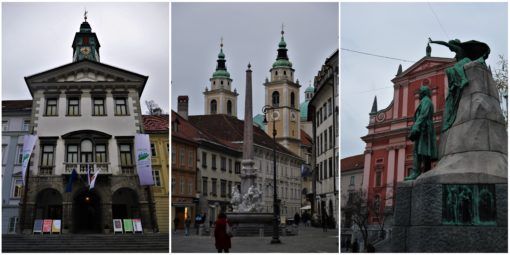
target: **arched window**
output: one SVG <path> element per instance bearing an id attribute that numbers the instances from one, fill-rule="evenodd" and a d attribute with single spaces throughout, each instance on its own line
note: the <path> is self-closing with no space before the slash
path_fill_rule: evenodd
<path id="1" fill-rule="evenodd" d="M 229 99 L 227 102 L 227 113 L 230 117 L 232 114 L 232 103 Z"/>
<path id="2" fill-rule="evenodd" d="M 275 71 L 275 75 L 278 75 L 278 71 Z"/>
<path id="3" fill-rule="evenodd" d="M 277 106 L 275 107 L 279 106 L 279 93 L 278 91 L 274 91 L 272 94 L 272 100 L 273 106 Z"/>
<path id="4" fill-rule="evenodd" d="M 295 96 L 294 92 L 291 92 L 291 94 L 290 98 L 291 102 L 290 101 L 291 108 L 294 108 L 295 106 Z"/>
<path id="5" fill-rule="evenodd" d="M 210 110 L 211 114 L 216 114 L 217 112 L 217 104 L 216 100 L 212 100 L 210 103 Z"/>

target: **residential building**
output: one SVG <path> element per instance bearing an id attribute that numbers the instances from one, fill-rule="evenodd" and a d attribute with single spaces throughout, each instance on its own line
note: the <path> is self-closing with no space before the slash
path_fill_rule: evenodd
<path id="1" fill-rule="evenodd" d="M 152 159 L 152 172 L 155 184 L 152 189 L 154 196 L 156 215 L 159 231 L 163 233 L 169 233 L 169 194 L 170 190 L 169 183 L 169 114 L 161 114 L 159 115 L 143 115 L 143 124 L 145 133 L 149 134 Z"/>
<path id="2" fill-rule="evenodd" d="M 31 127 L 31 120 L 32 100 L 4 100 L 2 103 L 2 234 L 15 234 L 19 223 L 19 205 L 23 190 L 23 184 L 21 174 L 21 167 L 23 144 L 23 136 L 30 133 Z"/>
<path id="3" fill-rule="evenodd" d="M 365 155 L 361 154 L 341 159 L 341 194 L 341 239 L 343 245 L 350 243 L 354 240 L 353 236 L 357 234 L 355 230 L 357 229 L 354 225 L 352 221 L 352 215 L 348 212 L 344 211 L 345 206 L 349 204 L 353 193 L 358 192 L 362 189 L 363 180 L 364 162 Z"/>

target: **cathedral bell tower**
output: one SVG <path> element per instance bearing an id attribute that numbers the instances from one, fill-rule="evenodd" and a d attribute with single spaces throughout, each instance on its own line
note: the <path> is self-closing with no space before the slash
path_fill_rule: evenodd
<path id="1" fill-rule="evenodd" d="M 204 95 L 204 113 L 208 115 L 211 114 L 225 114 L 231 116 L 237 117 L 237 98 L 238 94 L 236 90 L 237 89 L 231 90 L 232 80 L 230 74 L 227 70 L 225 63 L 225 55 L 223 52 L 223 40 L 221 40 L 220 47 L 220 52 L 218 55 L 217 66 L 215 71 L 210 79 L 210 91 L 207 87 L 203 93 Z"/>
<path id="2" fill-rule="evenodd" d="M 265 100 L 265 104 L 273 107 L 274 111 L 268 111 L 266 118 L 268 121 L 266 132 L 272 137 L 272 129 L 274 120 L 277 133 L 276 138 L 280 144 L 299 156 L 300 132 L 300 127 L 299 92 L 300 88 L 299 81 L 294 82 L 294 70 L 291 63 L 288 58 L 286 44 L 284 37 L 283 25 L 282 24 L 281 38 L 277 52 L 277 57 L 270 70 L 271 78 L 264 83 L 266 96 Z"/>
<path id="3" fill-rule="evenodd" d="M 73 42 L 72 46 L 73 50 L 73 62 L 82 61 L 80 60 L 86 59 L 99 62 L 100 58 L 99 52 L 100 44 L 96 35 L 96 34 L 91 31 L 91 27 L 87 20 L 87 11 L 85 11 L 84 16 L 84 22 L 80 26 L 80 31 L 76 33 Z"/>

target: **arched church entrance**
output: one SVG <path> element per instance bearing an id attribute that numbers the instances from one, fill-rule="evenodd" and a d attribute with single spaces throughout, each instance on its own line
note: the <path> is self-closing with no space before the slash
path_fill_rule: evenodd
<path id="1" fill-rule="evenodd" d="M 101 233 L 101 200 L 98 194 L 94 190 L 90 191 L 87 188 L 83 190 L 76 193 L 73 200 L 73 232 L 78 233 Z"/>
<path id="2" fill-rule="evenodd" d="M 35 219 L 62 219 L 62 196 L 58 190 L 52 188 L 48 188 L 39 192 L 36 199 L 35 212 Z"/>
<path id="3" fill-rule="evenodd" d="M 141 215 L 139 203 L 139 199 L 137 193 L 133 190 L 129 188 L 120 188 L 113 193 L 112 200 L 112 219 L 126 219 L 141 218 Z"/>

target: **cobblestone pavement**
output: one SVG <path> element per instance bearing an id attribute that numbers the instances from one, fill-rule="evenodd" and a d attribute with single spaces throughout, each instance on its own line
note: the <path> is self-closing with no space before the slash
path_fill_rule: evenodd
<path id="1" fill-rule="evenodd" d="M 279 244 L 270 244 L 271 237 L 234 237 L 231 239 L 232 245 L 230 252 L 235 253 L 265 253 L 274 252 L 278 253 L 282 252 L 295 253 L 338 253 L 339 249 L 338 242 L 339 244 L 338 231 L 329 229 L 328 232 L 323 232 L 321 228 L 306 227 L 300 226 L 298 236 L 281 236 L 280 239 L 283 243 Z M 172 233 L 171 240 L 171 252 L 194 253 L 217 253 L 214 244 L 214 237 L 208 236 L 196 236 L 196 229 L 192 229 L 192 236 L 185 236 L 183 230 Z"/>

